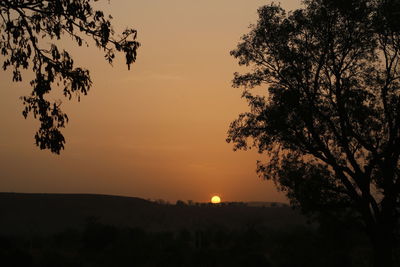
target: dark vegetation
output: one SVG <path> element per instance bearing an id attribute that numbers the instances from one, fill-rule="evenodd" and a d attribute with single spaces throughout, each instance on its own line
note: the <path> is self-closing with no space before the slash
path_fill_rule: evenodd
<path id="1" fill-rule="evenodd" d="M 274 205 L 267 207 L 252 207 L 242 203 L 234 203 L 222 205 L 188 203 L 182 201 L 176 204 L 160 204 L 136 198 L 93 195 L 12 194 L 3 192 L 0 196 L 0 258 L 3 266 L 157 266 L 284 266 L 291 267 L 302 266 L 306 267 L 319 266 L 369 266 L 371 249 L 365 235 L 350 223 L 326 221 L 323 225 L 308 224 L 303 216 L 284 205 Z"/>
<path id="2" fill-rule="evenodd" d="M 234 86 L 243 88 L 243 96 L 248 102 L 249 110 L 241 115 L 232 123 L 228 133 L 228 142 L 233 142 L 236 150 L 254 148 L 266 158 L 258 163 L 258 172 L 262 178 L 273 180 L 281 190 L 285 192 L 292 204 L 301 208 L 303 212 L 319 220 L 340 217 L 358 224 L 358 228 L 367 233 L 373 246 L 376 267 L 398 266 L 395 258 L 400 242 L 400 75 L 400 0 L 303 0 L 304 7 L 288 13 L 275 3 L 258 9 L 259 19 L 231 53 L 241 65 L 247 66 L 248 72 L 243 74 L 236 73 L 233 82 Z"/>
<path id="3" fill-rule="evenodd" d="M 33 91 L 27 96 L 21 97 L 25 108 L 22 113 L 25 118 L 30 114 L 40 122 L 40 127 L 35 136 L 36 145 L 41 149 L 48 149 L 57 154 L 64 148 L 65 138 L 61 132 L 70 118 L 61 110 L 61 100 L 54 100 L 48 95 L 55 90 L 59 90 L 69 100 L 76 97 L 79 101 L 81 95 L 86 95 L 91 87 L 92 83 L 88 70 L 75 65 L 72 55 L 64 49 L 58 40 L 70 40 L 78 46 L 89 46 L 90 42 L 103 51 L 106 59 L 110 64 L 114 61 L 116 52 L 124 53 L 128 69 L 136 59 L 137 50 L 140 45 L 136 40 L 137 32 L 131 28 L 127 28 L 117 37 L 112 26 L 112 17 L 99 10 L 93 8 L 94 0 L 1 0 L 0 5 L 0 51 L 3 70 L 12 69 L 12 81 L 21 83 L 23 70 L 31 70 L 35 76 L 30 82 Z"/>
<path id="4" fill-rule="evenodd" d="M 137 227 L 152 231 L 175 231 L 181 228 L 195 228 L 199 226 L 218 225 L 231 229 L 239 228 L 247 224 L 256 224 L 260 223 L 271 228 L 277 228 L 305 224 L 305 218 L 287 206 L 278 208 L 248 207 L 243 203 L 229 203 L 217 206 L 206 203 L 193 203 L 191 206 L 180 200 L 175 204 L 169 204 L 164 201 L 150 201 L 138 198 L 101 195 L 44 194 L 28 194 L 0 193 L 0 234 L 25 235 L 45 235 L 57 233 L 71 227 L 82 230 L 88 219 L 92 219 L 104 224 L 114 225 L 118 227 Z"/>

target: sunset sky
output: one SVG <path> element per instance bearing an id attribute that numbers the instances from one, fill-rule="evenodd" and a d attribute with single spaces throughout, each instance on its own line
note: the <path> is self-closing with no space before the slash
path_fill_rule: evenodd
<path id="1" fill-rule="evenodd" d="M 241 89 L 231 88 L 233 72 L 242 70 L 228 52 L 234 49 L 243 34 L 247 33 L 249 24 L 257 22 L 257 8 L 271 2 L 256 0 L 113 0 L 102 0 L 97 6 L 114 17 L 113 22 L 117 32 L 129 26 L 138 30 L 138 40 L 142 45 L 138 52 L 138 60 L 129 72 L 121 54 L 112 66 L 106 63 L 101 52 L 93 46 L 77 48 L 66 40 L 65 45 L 74 57 L 76 64 L 89 69 L 94 82 L 91 91 L 79 101 L 63 99 L 63 108 L 71 120 L 63 132 L 67 141 L 65 150 L 59 155 L 55 155 L 46 150 L 41 151 L 34 144 L 34 134 L 39 124 L 32 118 L 24 119 L 21 112 L 23 107 L 19 97 L 30 93 L 29 82 L 31 75 L 26 72 L 22 83 L 11 83 L 11 72 L 0 72 L 0 192 L 94 193 L 133 196 L 149 199 L 208 201 L 215 194 L 220 195 L 223 201 L 286 201 L 284 196 L 277 192 L 272 182 L 263 181 L 255 174 L 256 160 L 264 157 L 253 151 L 232 151 L 232 145 L 225 142 L 230 122 L 247 109 L 245 101 L 240 98 Z M 300 0 L 282 0 L 281 5 L 288 10 L 299 7 Z M 58 98 L 57 94 L 50 97 Z"/>

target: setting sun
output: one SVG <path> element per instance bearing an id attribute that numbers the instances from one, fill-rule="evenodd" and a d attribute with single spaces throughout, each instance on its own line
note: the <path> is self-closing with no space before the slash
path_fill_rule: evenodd
<path id="1" fill-rule="evenodd" d="M 213 196 L 211 199 L 211 203 L 216 204 L 220 203 L 221 202 L 221 198 L 218 196 Z"/>

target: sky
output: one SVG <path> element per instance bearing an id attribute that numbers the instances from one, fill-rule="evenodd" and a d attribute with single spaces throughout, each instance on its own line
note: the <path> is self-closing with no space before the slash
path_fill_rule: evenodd
<path id="1" fill-rule="evenodd" d="M 240 40 L 241 36 L 249 31 L 248 26 L 257 21 L 257 8 L 271 2 L 256 0 L 114 0 L 110 1 L 102 0 L 96 6 L 112 16 L 115 30 L 120 32 L 127 27 L 137 28 L 140 47 L 137 60 L 129 72 L 121 54 L 111 66 L 105 62 L 103 54 L 93 46 L 88 48 L 75 46 L 67 39 L 61 44 L 71 52 L 76 64 L 90 70 L 93 86 L 88 95 L 81 98 L 82 101 L 62 99 L 62 107 L 71 120 L 63 132 L 66 139 L 66 148 L 58 156 L 34 146 L 34 134 L 39 124 L 32 118 L 24 119 L 22 115 L 23 106 L 18 97 L 30 94 L 30 72 L 24 73 L 22 83 L 12 83 L 11 72 L 0 72 L 0 192 L 62 193 L 90 193 L 132 196 L 155 200 L 162 199 L 172 202 L 178 200 L 209 201 L 212 195 L 220 195 L 223 201 L 274 201 L 287 202 L 284 195 L 276 190 L 275 185 L 270 181 L 264 181 L 256 175 L 256 160 L 264 160 L 265 156 L 258 154 L 254 151 L 233 151 L 233 146 L 225 141 L 229 125 L 240 113 L 248 110 L 246 103 L 241 97 L 241 89 L 231 87 L 234 71 L 244 71 L 229 54 Z M 283 0 L 280 5 L 289 10 L 301 6 L 297 0 Z M 50 99 L 59 99 L 56 92 Z"/>

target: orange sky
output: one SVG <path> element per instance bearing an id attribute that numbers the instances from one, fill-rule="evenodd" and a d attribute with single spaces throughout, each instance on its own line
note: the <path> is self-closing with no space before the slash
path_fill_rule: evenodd
<path id="1" fill-rule="evenodd" d="M 270 1 L 246 0 L 114 0 L 109 4 L 104 0 L 101 9 L 113 15 L 115 28 L 120 30 L 128 26 L 138 29 L 138 39 L 142 43 L 137 62 L 129 72 L 120 56 L 112 68 L 103 59 L 102 53 L 94 48 L 74 48 L 66 41 L 65 46 L 72 52 L 76 63 L 90 70 L 94 84 L 88 96 L 81 98 L 81 102 L 63 100 L 63 108 L 70 118 L 70 122 L 64 132 L 67 141 L 66 148 L 59 157 L 47 151 L 41 151 L 35 146 L 33 137 L 38 123 L 32 119 L 24 120 L 21 114 L 22 104 L 18 97 L 29 94 L 29 74 L 25 75 L 22 83 L 11 83 L 11 72 L 0 72 L 0 192 L 98 193 L 133 196 L 154 199 L 208 201 L 213 194 L 219 194 L 224 201 L 286 201 L 283 195 L 275 191 L 273 183 L 260 180 L 255 173 L 256 161 L 263 157 L 254 152 L 233 152 L 232 145 L 225 142 L 228 125 L 239 113 L 247 110 L 246 103 L 240 98 L 241 90 L 230 87 L 234 71 L 241 71 L 235 59 L 228 52 L 236 47 L 241 35 L 248 32 L 248 24 L 257 22 L 256 9 Z M 287 0 L 281 2 L 283 7 L 292 9 L 299 6 L 299 0 Z"/>

